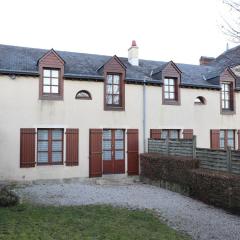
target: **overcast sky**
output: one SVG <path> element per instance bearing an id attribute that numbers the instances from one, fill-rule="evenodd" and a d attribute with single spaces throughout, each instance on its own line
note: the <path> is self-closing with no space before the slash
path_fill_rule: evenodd
<path id="1" fill-rule="evenodd" d="M 228 39 L 222 32 L 219 26 L 221 21 L 221 16 L 225 15 L 226 11 L 221 0 L 117 0 L 68 0 L 62 1 L 58 0 L 8 0 L 6 1 L 1 1 L 0 26 L 0 43 L 3 44 L 61 50 L 111 55 L 126 57 L 132 40 L 135 39 L 139 47 L 140 55 L 142 59 L 162 60 L 197 64 L 201 55 L 211 56 L 216 57 L 225 50 Z M 230 41 L 230 47 L 234 46 Z"/>

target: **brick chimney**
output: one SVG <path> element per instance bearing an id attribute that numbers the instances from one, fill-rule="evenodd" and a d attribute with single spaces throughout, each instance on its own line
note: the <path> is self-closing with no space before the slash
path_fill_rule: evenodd
<path id="1" fill-rule="evenodd" d="M 135 40 L 133 40 L 132 43 L 131 47 L 128 50 L 128 61 L 131 65 L 136 66 L 140 65 L 139 64 L 138 49 L 138 47 Z"/>
<path id="2" fill-rule="evenodd" d="M 200 65 L 206 65 L 210 63 L 212 61 L 216 59 L 212 57 L 201 56 L 199 61 Z"/>

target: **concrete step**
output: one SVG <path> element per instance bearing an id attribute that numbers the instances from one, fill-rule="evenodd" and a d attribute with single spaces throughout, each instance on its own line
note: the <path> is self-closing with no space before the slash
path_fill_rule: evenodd
<path id="1" fill-rule="evenodd" d="M 124 174 L 111 174 L 109 175 L 104 175 L 100 178 L 97 178 L 95 179 L 95 183 L 98 185 L 113 185 L 117 186 L 122 185 L 131 185 L 137 182 L 139 182 L 139 177 L 137 176 L 128 176 Z"/>

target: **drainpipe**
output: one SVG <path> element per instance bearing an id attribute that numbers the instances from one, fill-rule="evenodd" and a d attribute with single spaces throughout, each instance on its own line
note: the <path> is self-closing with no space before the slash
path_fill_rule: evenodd
<path id="1" fill-rule="evenodd" d="M 143 145 L 144 154 L 147 150 L 146 149 L 146 78 L 144 78 L 143 85 L 143 141 L 144 147 Z"/>

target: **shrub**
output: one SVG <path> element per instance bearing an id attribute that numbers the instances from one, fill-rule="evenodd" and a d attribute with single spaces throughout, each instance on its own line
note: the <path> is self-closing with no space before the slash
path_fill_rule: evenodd
<path id="1" fill-rule="evenodd" d="M 7 188 L 8 187 L 2 187 L 4 188 L 0 188 L 0 207 L 5 207 L 17 205 L 19 202 L 19 197 L 15 194 L 17 193 L 15 193 Z"/>

